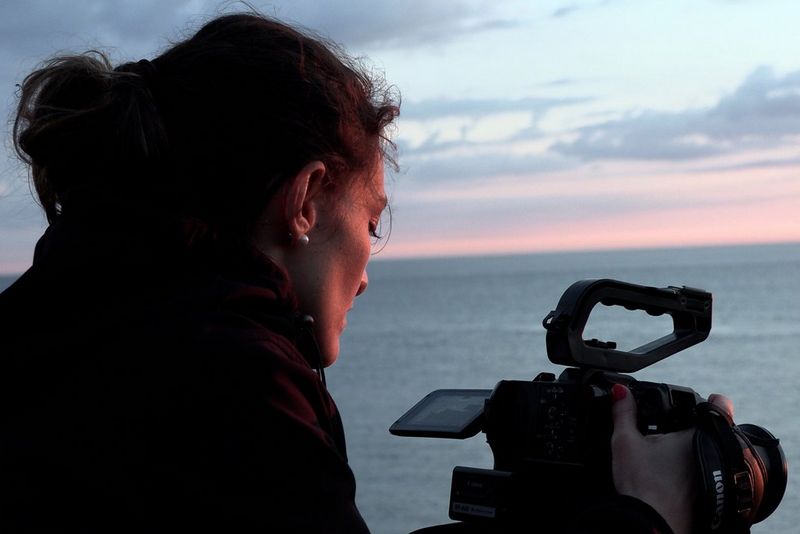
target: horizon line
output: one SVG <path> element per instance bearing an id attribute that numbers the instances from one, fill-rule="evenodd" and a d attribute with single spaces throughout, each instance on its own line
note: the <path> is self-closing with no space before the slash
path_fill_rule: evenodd
<path id="1" fill-rule="evenodd" d="M 660 251 L 698 249 L 726 249 L 752 247 L 792 246 L 800 246 L 800 240 L 778 240 L 774 241 L 720 242 L 654 245 L 650 246 L 642 245 L 577 248 L 543 249 L 475 252 L 452 252 L 392 255 L 391 254 L 383 256 L 378 252 L 371 257 L 370 262 L 408 261 L 421 260 L 452 259 L 494 258 L 521 256 L 586 254 L 599 253 Z"/>
<path id="2" fill-rule="evenodd" d="M 576 248 L 506 251 L 477 252 L 473 253 L 463 252 L 444 252 L 437 254 L 427 254 L 391 255 L 381 256 L 379 252 L 371 257 L 370 262 L 392 262 L 417 261 L 445 259 L 449 260 L 487 258 L 500 258 L 543 255 L 542 256 L 581 254 L 593 254 L 623 252 L 636 252 L 702 249 L 727 249 L 751 247 L 800 246 L 800 240 L 778 240 L 776 241 L 767 241 L 732 243 L 695 243 L 679 245 L 623 246 L 584 248 Z M 20 277 L 30 266 L 20 271 L 8 271 L 0 269 L 0 278 Z"/>

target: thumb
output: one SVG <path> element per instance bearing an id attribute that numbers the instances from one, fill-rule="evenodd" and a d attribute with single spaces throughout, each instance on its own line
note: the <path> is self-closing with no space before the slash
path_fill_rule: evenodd
<path id="1" fill-rule="evenodd" d="M 613 402 L 612 411 L 612 416 L 615 435 L 634 433 L 639 434 L 636 421 L 637 411 L 635 400 L 629 389 L 621 384 L 614 384 L 611 389 L 611 394 Z"/>

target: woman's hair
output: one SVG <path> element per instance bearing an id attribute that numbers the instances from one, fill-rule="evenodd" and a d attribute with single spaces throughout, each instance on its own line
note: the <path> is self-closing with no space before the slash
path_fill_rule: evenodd
<path id="1" fill-rule="evenodd" d="M 22 85 L 13 134 L 19 156 L 30 165 L 33 184 L 49 222 L 70 211 L 70 198 L 83 189 L 102 190 L 110 202 L 134 199 L 157 204 L 176 213 L 198 218 L 221 231 L 249 232 L 275 190 L 310 161 L 321 160 L 328 169 L 327 179 L 332 187 L 361 171 L 373 168 L 378 151 L 393 165 L 393 146 L 384 131 L 398 114 L 398 104 L 383 83 L 333 45 L 269 18 L 253 14 L 224 15 L 204 25 L 194 36 L 177 44 L 153 60 L 127 63 L 114 68 L 100 51 L 54 58 L 29 75 Z"/>

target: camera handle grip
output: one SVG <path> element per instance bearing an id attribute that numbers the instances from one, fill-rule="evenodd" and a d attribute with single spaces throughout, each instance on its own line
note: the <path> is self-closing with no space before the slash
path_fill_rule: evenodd
<path id="1" fill-rule="evenodd" d="M 626 373 L 634 372 L 706 339 L 711 329 L 712 295 L 704 290 L 686 287 L 654 288 L 609 279 L 580 280 L 570 286 L 563 294 L 556 308 L 543 319 L 543 326 L 547 331 L 546 342 L 548 357 L 551 362 L 562 365 L 594 368 Z M 583 332 L 592 310 L 599 303 L 610 306 L 618 305 L 630 310 L 642 310 L 651 315 L 669 314 L 673 321 L 673 332 L 630 351 L 618 351 L 615 344 L 583 340 Z"/>

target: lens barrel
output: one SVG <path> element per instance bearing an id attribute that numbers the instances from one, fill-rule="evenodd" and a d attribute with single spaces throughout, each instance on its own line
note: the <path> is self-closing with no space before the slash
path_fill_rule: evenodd
<path id="1" fill-rule="evenodd" d="M 763 488 L 753 488 L 753 494 L 762 493 L 761 503 L 757 503 L 757 510 L 753 520 L 753 524 L 762 521 L 775 511 L 782 499 L 787 485 L 788 471 L 788 465 L 779 440 L 767 430 L 762 427 L 751 424 L 742 424 L 737 427 L 746 440 L 747 444 L 753 456 L 760 460 L 756 465 L 762 472 L 759 480 L 763 480 Z M 756 481 L 760 477 L 751 477 Z"/>

